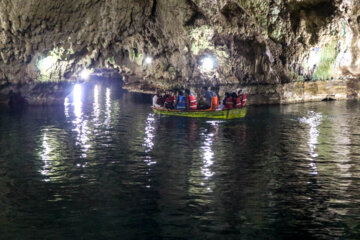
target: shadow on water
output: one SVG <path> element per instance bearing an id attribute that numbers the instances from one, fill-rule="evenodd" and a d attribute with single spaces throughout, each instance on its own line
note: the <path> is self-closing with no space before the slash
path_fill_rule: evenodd
<path id="1" fill-rule="evenodd" d="M 359 235 L 360 171 L 359 167 L 360 155 L 360 118 L 358 102 L 309 103 L 280 106 L 249 107 L 247 117 L 243 119 L 226 121 L 161 116 L 153 114 L 150 107 L 151 96 L 129 93 L 110 83 L 93 83 L 82 86 L 77 85 L 61 107 L 29 108 L 17 114 L 5 109 L 0 111 L 0 232 L 3 239 L 69 239 L 292 239 L 357 239 Z"/>

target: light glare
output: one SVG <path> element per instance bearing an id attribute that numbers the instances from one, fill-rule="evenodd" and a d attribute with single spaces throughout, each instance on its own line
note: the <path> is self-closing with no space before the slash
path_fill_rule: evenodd
<path id="1" fill-rule="evenodd" d="M 152 62 L 154 60 L 150 57 L 146 57 L 145 62 L 146 64 L 150 65 Z"/>
<path id="2" fill-rule="evenodd" d="M 202 64 L 202 69 L 206 71 L 209 71 L 213 69 L 214 67 L 214 59 L 210 58 L 211 57 L 207 57 L 203 59 Z"/>
<path id="3" fill-rule="evenodd" d="M 40 70 L 44 71 L 48 71 L 56 62 L 56 58 L 52 56 L 49 56 L 41 60 L 39 65 L 40 69 Z"/>
<path id="4" fill-rule="evenodd" d="M 87 69 L 85 69 L 81 71 L 80 75 L 81 79 L 85 80 L 89 79 L 90 75 L 90 71 Z"/>

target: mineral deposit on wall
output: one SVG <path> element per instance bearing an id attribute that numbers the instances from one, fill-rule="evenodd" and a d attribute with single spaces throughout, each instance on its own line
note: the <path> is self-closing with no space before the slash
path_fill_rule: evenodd
<path id="1" fill-rule="evenodd" d="M 19 83 L 23 84 L 73 80 L 82 69 L 108 68 L 117 69 L 123 74 L 128 85 L 145 85 L 151 88 L 159 87 L 164 88 L 203 84 L 222 85 L 234 84 L 251 86 L 256 85 L 270 85 L 274 86 L 286 83 L 314 80 L 329 81 L 346 78 L 354 79 L 360 76 L 359 59 L 360 2 L 349 0 L 100 0 L 64 0 L 60 1 L 38 0 L 0 0 L 0 88 Z M 205 58 L 212 58 L 214 67 L 205 70 L 202 65 Z"/>

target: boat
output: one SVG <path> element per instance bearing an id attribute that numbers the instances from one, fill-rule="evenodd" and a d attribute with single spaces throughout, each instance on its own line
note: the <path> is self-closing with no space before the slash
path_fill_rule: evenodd
<path id="1" fill-rule="evenodd" d="M 198 118 L 221 119 L 234 119 L 241 118 L 245 117 L 247 112 L 247 108 L 245 107 L 233 109 L 215 110 L 211 109 L 199 110 L 191 110 L 187 111 L 163 108 L 153 107 L 153 109 L 154 113 L 173 116 L 187 117 Z"/>

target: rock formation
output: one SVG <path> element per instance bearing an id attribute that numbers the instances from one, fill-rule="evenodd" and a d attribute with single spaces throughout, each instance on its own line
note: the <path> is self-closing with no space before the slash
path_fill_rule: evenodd
<path id="1" fill-rule="evenodd" d="M 38 0 L 0 0 L 0 90 L 7 91 L 13 86 L 31 85 L 47 82 L 73 82 L 83 69 L 108 68 L 117 70 L 122 74 L 127 85 L 147 89 L 181 87 L 190 85 L 194 86 L 204 84 L 218 85 L 267 86 L 277 86 L 281 84 L 314 80 L 323 80 L 330 81 L 346 78 L 357 79 L 360 74 L 359 62 L 360 36 L 360 1 L 344 0 L 100 0 L 64 0 L 60 1 Z M 207 59 L 211 59 L 213 67 L 202 66 Z"/>

